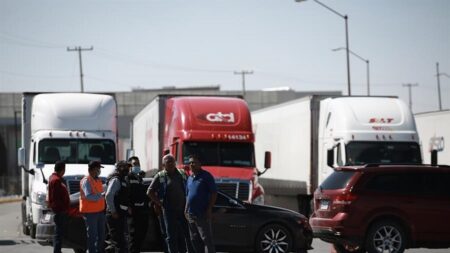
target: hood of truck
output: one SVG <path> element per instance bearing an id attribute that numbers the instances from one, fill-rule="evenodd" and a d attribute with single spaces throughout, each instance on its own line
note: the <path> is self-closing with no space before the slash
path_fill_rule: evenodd
<path id="1" fill-rule="evenodd" d="M 252 167 L 233 167 L 213 166 L 202 166 L 203 169 L 209 172 L 213 175 L 215 179 L 231 179 L 248 180 L 252 180 L 254 173 L 254 168 Z"/>
<path id="2" fill-rule="evenodd" d="M 88 165 L 86 164 L 66 164 L 65 175 L 64 173 L 64 178 L 69 177 L 73 177 L 75 176 L 82 177 L 88 174 Z M 101 165 L 105 168 L 101 168 L 101 172 L 100 177 L 105 178 L 109 175 L 115 170 L 115 166 L 113 165 Z M 46 164 L 42 170 L 46 179 L 49 180 L 49 178 L 54 171 L 54 164 Z M 42 182 L 42 175 L 39 169 L 34 168 L 35 172 L 35 177 L 36 177 L 35 181 Z"/>

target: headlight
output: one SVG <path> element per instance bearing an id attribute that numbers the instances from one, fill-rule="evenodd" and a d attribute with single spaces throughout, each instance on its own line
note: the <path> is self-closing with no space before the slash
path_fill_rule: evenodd
<path id="1" fill-rule="evenodd" d="M 33 192 L 32 196 L 35 203 L 39 205 L 44 205 L 48 204 L 46 202 L 46 197 L 47 197 L 45 192 Z"/>

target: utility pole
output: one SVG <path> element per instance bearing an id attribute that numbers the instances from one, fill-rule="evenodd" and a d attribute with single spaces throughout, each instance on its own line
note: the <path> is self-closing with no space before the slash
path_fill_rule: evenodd
<path id="1" fill-rule="evenodd" d="M 418 85 L 417 83 L 413 84 L 409 83 L 401 85 L 404 87 L 408 87 L 409 97 L 409 107 L 412 112 L 412 93 L 411 88 L 413 87 L 417 87 Z"/>
<path id="2" fill-rule="evenodd" d="M 438 92 L 438 97 L 439 107 L 439 111 L 441 111 L 442 110 L 441 97 L 440 80 L 439 63 L 438 61 L 436 64 L 436 74 L 437 78 Z"/>
<path id="3" fill-rule="evenodd" d="M 80 79 L 81 93 L 85 92 L 84 91 L 83 76 L 82 65 L 82 61 L 81 52 L 84 51 L 91 51 L 93 50 L 93 46 L 92 46 L 89 48 L 81 48 L 80 46 L 78 47 L 71 48 L 67 47 L 67 51 L 78 51 L 79 59 L 80 77 Z"/>
<path id="4" fill-rule="evenodd" d="M 245 75 L 249 74 L 253 74 L 253 71 L 247 71 L 243 70 L 241 71 L 235 71 L 234 74 L 237 75 L 241 75 L 242 77 L 242 82 L 243 96 L 245 100 L 246 91 L 245 86 Z"/>

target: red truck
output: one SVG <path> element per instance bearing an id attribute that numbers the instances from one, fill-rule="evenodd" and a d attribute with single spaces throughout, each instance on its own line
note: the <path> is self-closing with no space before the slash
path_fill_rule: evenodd
<path id="1" fill-rule="evenodd" d="M 169 152 L 175 156 L 178 168 L 187 169 L 189 154 L 197 154 L 202 162 L 202 167 L 214 176 L 219 189 L 230 195 L 245 201 L 260 204 L 264 203 L 264 190 L 257 180 L 258 175 L 261 174 L 255 166 L 254 141 L 250 111 L 246 102 L 241 97 L 221 96 L 158 95 L 133 118 L 131 147 L 135 155 L 140 158 L 142 170 L 149 176 L 153 176 L 161 167 L 161 161 L 164 154 Z M 267 154 L 266 170 L 270 165 L 270 154 Z"/>

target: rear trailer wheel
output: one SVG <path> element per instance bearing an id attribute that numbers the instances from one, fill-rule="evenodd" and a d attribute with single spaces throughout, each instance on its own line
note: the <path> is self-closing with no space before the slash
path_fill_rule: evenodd
<path id="1" fill-rule="evenodd" d="M 290 252 L 292 248 L 292 242 L 293 244 L 292 237 L 289 231 L 283 226 L 276 224 L 269 224 L 262 228 L 258 234 L 255 247 L 255 252 L 280 253 Z"/>
<path id="2" fill-rule="evenodd" d="M 365 243 L 366 249 L 368 253 L 403 253 L 407 242 L 406 234 L 404 229 L 401 225 L 394 221 L 386 220 L 375 223 L 371 226 L 368 232 Z"/>

